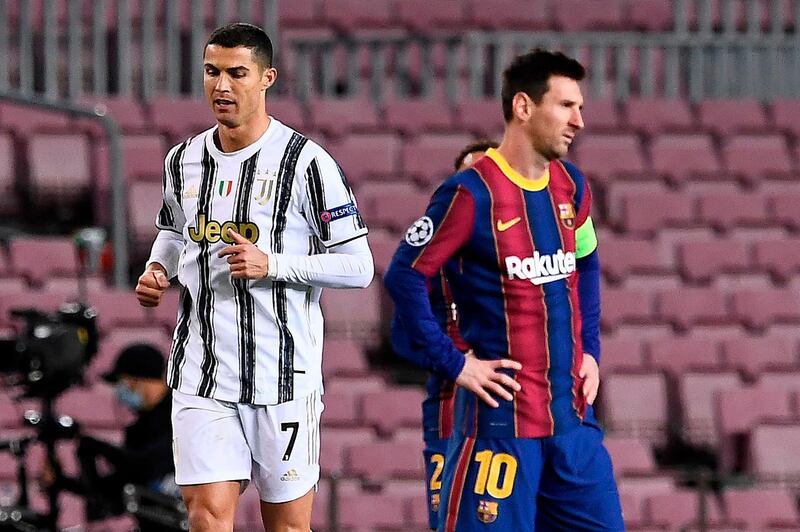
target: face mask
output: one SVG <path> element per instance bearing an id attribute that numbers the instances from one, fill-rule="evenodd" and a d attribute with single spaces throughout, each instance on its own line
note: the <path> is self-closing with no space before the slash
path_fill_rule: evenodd
<path id="1" fill-rule="evenodd" d="M 138 411 L 142 409 L 143 401 L 141 394 L 132 390 L 123 384 L 118 384 L 115 388 L 115 392 L 116 398 L 130 409 L 134 411 Z"/>

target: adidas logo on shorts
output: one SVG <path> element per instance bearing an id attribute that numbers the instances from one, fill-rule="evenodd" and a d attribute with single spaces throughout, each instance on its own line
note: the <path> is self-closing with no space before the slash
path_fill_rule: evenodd
<path id="1" fill-rule="evenodd" d="M 280 480 L 285 482 L 296 481 L 300 480 L 300 476 L 297 473 L 295 469 L 290 469 L 290 470 L 283 474 L 280 478 Z"/>

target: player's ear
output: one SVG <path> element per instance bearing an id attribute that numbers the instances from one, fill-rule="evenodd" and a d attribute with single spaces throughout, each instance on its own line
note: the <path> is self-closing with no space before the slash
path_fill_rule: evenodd
<path id="1" fill-rule="evenodd" d="M 274 84 L 276 80 L 278 75 L 277 70 L 273 67 L 265 68 L 261 76 L 261 83 L 262 91 L 266 91 L 268 89 Z"/>
<path id="2" fill-rule="evenodd" d="M 514 115 L 521 121 L 526 121 L 530 119 L 533 109 L 533 102 L 527 94 L 523 92 L 517 92 L 512 99 L 512 110 Z"/>

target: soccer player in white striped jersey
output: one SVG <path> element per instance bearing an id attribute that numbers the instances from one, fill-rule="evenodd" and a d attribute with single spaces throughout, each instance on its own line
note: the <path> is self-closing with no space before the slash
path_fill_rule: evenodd
<path id="1" fill-rule="evenodd" d="M 322 409 L 321 361 L 323 324 L 319 303 L 322 287 L 343 288 L 366 287 L 373 277 L 373 262 L 366 238 L 367 230 L 342 171 L 326 150 L 267 114 L 265 92 L 276 81 L 270 38 L 256 26 L 236 22 L 213 31 L 204 50 L 204 93 L 218 123 L 170 150 L 166 158 L 162 207 L 155 223 L 160 230 L 135 292 L 142 306 L 157 306 L 170 278 L 177 277 L 183 291 L 167 374 L 168 385 L 174 389 L 173 418 L 176 479 L 181 486 L 193 532 L 231 530 L 241 486 L 251 479 L 259 490 L 264 527 L 270 531 L 309 531 L 314 488 L 319 478 L 319 419 Z"/>

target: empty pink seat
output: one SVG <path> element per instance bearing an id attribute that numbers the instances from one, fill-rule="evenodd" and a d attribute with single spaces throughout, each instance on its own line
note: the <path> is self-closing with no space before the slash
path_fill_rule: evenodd
<path id="1" fill-rule="evenodd" d="M 97 114 L 108 116 L 113 119 L 124 133 L 141 133 L 148 128 L 148 122 L 142 102 L 136 99 L 123 97 L 100 98 L 96 97 L 86 97 L 79 103 L 92 110 Z M 105 129 L 94 121 L 87 119 L 79 119 L 80 125 L 90 131 L 96 136 L 105 136 Z"/>
<path id="2" fill-rule="evenodd" d="M 762 290 L 748 289 L 737 291 L 733 296 L 733 306 L 735 314 L 747 325 L 758 328 L 762 328 L 772 323 L 781 322 L 797 323 L 800 319 L 800 301 L 793 291 L 776 288 Z"/>
<path id="3" fill-rule="evenodd" d="M 484 99 L 464 99 L 457 102 L 455 108 L 455 119 L 459 128 L 470 132 L 474 135 L 491 138 L 493 136 L 498 137 L 494 140 L 500 141 L 499 135 L 502 131 L 504 122 L 502 107 L 499 98 L 488 98 Z"/>
<path id="4" fill-rule="evenodd" d="M 793 228 L 800 227 L 800 214 L 796 208 L 797 205 L 800 200 L 800 193 L 787 192 L 768 196 L 768 204 L 771 210 L 771 218 L 775 221 Z"/>
<path id="5" fill-rule="evenodd" d="M 662 440 L 667 423 L 667 391 L 666 380 L 663 373 L 629 373 L 609 374 L 604 377 L 600 397 L 603 403 L 604 421 L 609 431 L 651 440 Z"/>
<path id="6" fill-rule="evenodd" d="M 609 220 L 620 228 L 625 230 L 629 236 L 649 235 L 668 227 L 683 227 L 693 225 L 696 214 L 691 201 L 686 198 L 684 194 L 673 192 L 656 184 L 646 183 L 639 185 L 656 185 L 654 186 L 632 186 L 628 183 L 624 183 L 622 187 L 615 190 L 619 200 L 618 207 L 609 213 Z"/>
<path id="7" fill-rule="evenodd" d="M 715 325 L 723 324 L 730 321 L 732 317 L 729 312 L 726 295 L 721 291 L 715 288 L 693 287 L 682 287 L 677 295 L 674 290 L 664 290 L 658 294 L 657 299 L 658 313 L 664 320 L 672 322 L 684 329 L 696 325 L 710 324 Z"/>
<path id="8" fill-rule="evenodd" d="M 323 397 L 325 407 L 322 416 L 322 424 L 326 427 L 330 426 L 337 427 L 351 427 L 358 426 L 361 422 L 359 394 L 342 391 L 326 391 Z M 327 379 L 327 373 L 324 374 Z"/>
<path id="9" fill-rule="evenodd" d="M 374 346 L 380 336 L 382 313 L 380 298 L 380 282 L 373 281 L 366 289 L 341 289 L 324 291 L 321 300 L 322 311 L 325 318 L 326 331 L 354 339 L 368 346 Z"/>
<path id="10" fill-rule="evenodd" d="M 27 136 L 34 132 L 51 133 L 67 132 L 69 128 L 69 120 L 67 114 L 43 110 L 29 106 L 3 102 L 0 106 L 0 122 L 6 130 L 11 131 L 16 135 Z"/>
<path id="11" fill-rule="evenodd" d="M 788 239 L 779 239 L 759 241 L 754 244 L 755 258 L 757 264 L 760 268 L 769 272 L 782 281 L 787 281 L 800 270 L 800 240 Z"/>
<path id="12" fill-rule="evenodd" d="M 679 99 L 641 98 L 632 97 L 625 102 L 626 117 L 629 127 L 651 135 L 672 132 L 689 132 L 694 126 L 692 115 L 687 101 Z M 637 1 L 634 5 L 641 3 Z"/>
<path id="13" fill-rule="evenodd" d="M 396 233 L 386 230 L 370 228 L 369 239 L 369 243 L 373 258 L 376 273 L 380 275 L 384 274 L 401 241 L 401 237 Z"/>
<path id="14" fill-rule="evenodd" d="M 445 0 L 438 2 L 429 2 L 425 0 L 399 0 L 394 4 L 400 22 L 409 29 L 427 32 L 439 30 L 443 28 L 462 29 L 464 24 L 464 11 L 465 3 L 461 0 Z"/>
<path id="15" fill-rule="evenodd" d="M 613 467 L 616 476 L 639 475 L 645 475 L 655 473 L 656 469 L 655 461 L 651 451 L 649 442 L 631 437 L 608 436 L 604 440 L 604 444 L 612 459 Z"/>
<path id="16" fill-rule="evenodd" d="M 749 336 L 744 338 L 732 339 L 723 341 L 724 357 L 728 366 L 739 370 L 747 377 L 752 379 L 762 373 L 771 369 L 798 369 L 798 363 L 796 355 L 796 348 L 788 338 L 773 334 L 764 336 Z M 800 391 L 800 382 L 797 387 Z"/>
<path id="17" fill-rule="evenodd" d="M 330 142 L 328 146 L 330 152 L 340 165 L 351 184 L 355 185 L 373 178 L 381 178 L 396 179 L 399 175 L 399 169 L 401 142 L 399 138 L 392 134 L 352 134 L 338 141 Z"/>
<path id="18" fill-rule="evenodd" d="M 715 100 L 702 100 L 698 106 L 699 120 L 702 126 L 708 130 L 724 135 L 740 132 L 755 131 L 764 131 L 767 126 L 766 114 L 763 107 L 758 101 L 749 99 L 723 99 Z"/>
<path id="19" fill-rule="evenodd" d="M 768 218 L 765 195 L 757 191 L 739 189 L 738 186 L 723 190 L 706 189 L 698 191 L 696 195 L 699 205 L 699 214 L 701 219 L 717 229 L 726 230 L 736 226 L 746 226 L 763 225 Z"/>
<path id="20" fill-rule="evenodd" d="M 750 258 L 749 247 L 745 241 L 731 238 L 702 241 L 684 242 L 679 248 L 679 257 L 682 273 L 688 278 L 695 281 L 702 281 L 711 279 L 723 273 L 747 271 L 750 265 Z"/>
<path id="21" fill-rule="evenodd" d="M 371 100 L 365 96 L 354 98 L 350 97 L 340 98 L 312 98 L 309 103 L 309 111 L 314 127 L 333 137 L 340 137 L 347 133 L 368 130 L 377 130 L 379 120 L 377 110 Z"/>
<path id="22" fill-rule="evenodd" d="M 360 375 L 368 372 L 368 365 L 362 347 L 351 339 L 334 339 L 325 339 L 323 350 L 323 374 L 327 376 L 336 374 L 355 375 Z"/>
<path id="23" fill-rule="evenodd" d="M 748 471 L 750 467 L 749 449 L 743 444 L 749 442 L 749 437 L 753 427 L 763 420 L 789 419 L 792 415 L 790 401 L 791 394 L 784 390 L 769 389 L 763 386 L 754 386 L 739 389 L 721 390 L 715 398 L 714 408 L 719 447 L 719 463 L 723 472 L 728 473 L 739 471 Z"/>
<path id="24" fill-rule="evenodd" d="M 3 427 L 3 431 L 9 428 L 17 428 L 22 427 L 23 413 L 19 408 L 17 404 L 13 401 L 11 396 L 4 390 L 0 392 L 0 427 Z"/>
<path id="25" fill-rule="evenodd" d="M 774 123 L 780 129 L 795 136 L 800 136 L 800 99 L 785 99 L 779 98 L 772 102 L 772 112 Z"/>
<path id="26" fill-rule="evenodd" d="M 320 455 L 320 465 L 321 469 L 324 474 L 335 473 L 343 473 L 345 466 L 345 461 L 349 448 L 356 445 L 373 442 L 377 439 L 374 432 L 371 428 L 341 428 L 327 427 L 321 432 Z"/>
<path id="27" fill-rule="evenodd" d="M 102 332 L 110 331 L 112 327 L 121 326 L 149 326 L 144 310 L 138 303 L 133 290 L 123 289 L 110 289 L 90 295 L 90 304 L 97 310 L 98 316 L 97 320 L 98 326 Z"/>
<path id="28" fill-rule="evenodd" d="M 67 201 L 75 200 L 87 194 L 92 182 L 88 139 L 83 135 L 62 135 L 36 134 L 29 139 L 27 152 L 29 164 L 29 184 L 31 188 L 31 196 L 35 204 L 49 203 L 56 199 Z"/>
<path id="29" fill-rule="evenodd" d="M 114 391 L 110 386 L 104 383 L 99 383 L 87 388 L 72 388 L 60 396 L 55 405 L 57 412 L 62 415 L 70 415 L 84 427 L 117 429 L 126 425 L 131 419 L 132 414 L 126 411 L 122 405 L 114 399 Z"/>
<path id="30" fill-rule="evenodd" d="M 0 214 L 9 215 L 16 213 L 19 209 L 19 199 L 16 193 L 16 170 L 18 167 L 15 160 L 15 150 L 13 140 L 10 134 L 4 133 L 0 135 Z"/>
<path id="31" fill-rule="evenodd" d="M 631 323 L 652 321 L 654 315 L 653 308 L 653 298 L 651 293 L 640 289 L 630 288 L 605 288 L 602 301 L 601 322 L 611 329 L 623 323 Z"/>
<path id="32" fill-rule="evenodd" d="M 468 144 L 473 140 L 469 137 L 464 135 L 430 134 L 423 134 L 404 144 L 402 150 L 402 156 L 404 172 L 406 176 L 415 178 L 421 182 L 435 186 L 454 173 L 453 164 L 456 155 Z"/>
<path id="33" fill-rule="evenodd" d="M 652 239 L 634 237 L 626 235 L 613 235 L 609 233 L 598 234 L 599 246 L 599 252 L 602 257 L 613 257 L 613 260 L 603 260 L 603 273 L 618 281 L 632 274 L 643 274 L 666 273 L 672 272 L 674 268 L 672 256 L 662 251 L 657 242 Z"/>
<path id="34" fill-rule="evenodd" d="M 162 185 L 157 182 L 133 182 L 128 189 L 128 209 L 131 243 L 140 255 L 147 254 L 158 231 L 155 222 L 162 205 Z"/>
<path id="35" fill-rule="evenodd" d="M 162 137 L 157 135 L 125 135 L 122 140 L 124 171 L 125 178 L 129 183 L 136 180 L 146 180 L 160 183 L 164 173 L 164 159 L 167 154 L 168 149 Z"/>
<path id="36" fill-rule="evenodd" d="M 466 5 L 466 17 L 470 26 L 477 26 L 487 29 L 506 29 L 510 28 L 529 29 L 543 29 L 549 27 L 550 23 L 547 2 L 540 0 L 527 1 L 523 0 L 498 0 L 490 3 L 477 0 L 470 0 Z M 519 15 L 524 12 L 524 16 Z"/>
<path id="37" fill-rule="evenodd" d="M 781 135 L 735 135 L 727 138 L 723 144 L 722 155 L 726 170 L 732 173 L 744 176 L 751 180 L 756 180 L 771 176 L 786 176 L 792 173 L 795 166 L 793 159 L 788 149 L 785 137 Z"/>
<path id="38" fill-rule="evenodd" d="M 769 527 L 775 527 L 783 530 L 800 529 L 800 517 L 795 498 L 789 490 L 774 488 L 757 488 L 748 490 L 728 490 L 723 495 L 723 499 L 729 520 L 735 524 L 747 526 L 749 530 L 765 530 Z M 795 439 L 795 444 L 800 441 Z"/>
<path id="39" fill-rule="evenodd" d="M 340 513 L 340 524 L 350 530 L 374 530 L 389 529 L 393 530 L 402 529 L 405 524 L 405 518 L 407 502 L 407 498 L 398 494 L 393 494 L 365 492 L 343 494 L 339 501 L 339 508 L 359 508 L 358 512 L 354 511 Z"/>
<path id="40" fill-rule="evenodd" d="M 392 183 L 367 183 L 360 187 L 357 195 L 360 199 L 359 207 L 366 222 L 370 227 L 384 227 L 396 233 L 404 233 L 411 223 L 424 214 L 430 199 L 430 195 L 423 191 L 418 190 L 412 183 L 402 182 Z"/>
<path id="41" fill-rule="evenodd" d="M 720 353 L 721 349 L 719 344 L 716 340 L 690 334 L 686 336 L 678 336 L 649 343 L 651 364 L 673 375 L 677 376 L 689 370 L 696 369 L 704 369 L 713 370 L 722 368 Z"/>
<path id="42" fill-rule="evenodd" d="M 155 98 L 150 101 L 150 113 L 151 121 L 157 130 L 167 135 L 172 143 L 181 142 L 186 137 L 197 134 L 211 127 L 214 123 L 214 116 L 206 100 L 186 97 L 182 98 L 175 98 L 164 96 Z"/>
<path id="43" fill-rule="evenodd" d="M 453 129 L 453 121 L 449 107 L 444 98 L 429 97 L 431 98 L 399 99 L 388 101 L 385 107 L 385 122 L 388 127 L 395 129 L 407 135 L 415 135 L 425 131 L 445 131 Z"/>
<path id="44" fill-rule="evenodd" d="M 625 134 L 583 134 L 578 137 L 574 151 L 574 155 L 584 173 L 591 177 L 596 177 L 604 182 L 621 177 L 630 177 L 639 178 L 647 172 L 639 139 L 635 135 Z"/>
<path id="45" fill-rule="evenodd" d="M 314 0 L 299 0 L 291 2 L 278 2 L 278 16 L 281 26 L 312 26 L 318 24 L 319 12 L 317 4 Z"/>
<path id="46" fill-rule="evenodd" d="M 692 490 L 681 489 L 672 492 L 653 494 L 647 497 L 646 505 L 650 516 L 650 522 L 655 525 L 662 526 L 668 526 L 670 530 L 689 529 L 688 527 L 696 526 L 699 513 L 699 492 Z M 717 525 L 722 521 L 721 513 L 712 496 L 706 494 L 706 525 Z"/>
<path id="47" fill-rule="evenodd" d="M 347 473 L 373 481 L 394 478 L 422 479 L 424 475 L 423 458 L 423 442 L 421 438 L 416 442 L 408 441 L 386 441 L 353 445 L 348 448 L 348 461 Z"/>
<path id="48" fill-rule="evenodd" d="M 715 416 L 714 406 L 715 400 L 715 394 L 723 390 L 740 388 L 741 384 L 738 374 L 734 372 L 716 371 L 714 372 L 697 372 L 685 373 L 680 377 L 679 386 L 680 403 L 683 409 L 683 428 L 686 435 L 691 441 L 698 443 L 716 443 L 716 434 L 714 422 Z"/>
<path id="49" fill-rule="evenodd" d="M 713 174 L 718 173 L 721 169 L 713 143 L 708 135 L 700 134 L 665 134 L 655 137 L 652 141 L 650 146 L 653 170 L 657 173 L 667 176 L 676 181 L 683 181 L 691 176 Z"/>
<path id="50" fill-rule="evenodd" d="M 800 391 L 800 371 L 795 370 L 791 371 L 783 370 L 784 371 L 770 370 L 762 372 L 759 376 L 758 383 L 761 387 L 780 390 L 792 393 Z"/>
<path id="51" fill-rule="evenodd" d="M 294 98 L 268 95 L 267 100 L 267 112 L 272 116 L 282 123 L 302 133 L 305 129 L 305 113 L 300 102 Z"/>
<path id="52" fill-rule="evenodd" d="M 334 0 L 322 3 L 322 13 L 325 20 L 342 31 L 351 31 L 355 28 L 368 26 L 381 28 L 385 27 L 391 23 L 391 3 L 387 0 Z"/>
<path id="53" fill-rule="evenodd" d="M 621 0 L 596 0 L 588 3 L 580 0 L 562 0 L 552 4 L 554 11 L 554 20 L 559 29 L 566 31 L 574 31 L 619 29 L 622 25 L 623 7 Z"/>
<path id="54" fill-rule="evenodd" d="M 657 31 L 665 31 L 673 28 L 673 15 L 672 6 L 659 0 L 636 0 L 627 2 L 628 11 L 627 26 L 631 29 Z"/>
<path id="55" fill-rule="evenodd" d="M 642 341 L 635 339 L 615 336 L 603 336 L 601 344 L 602 348 L 602 366 L 604 375 L 619 370 L 623 371 L 640 370 L 644 368 Z"/>
<path id="56" fill-rule="evenodd" d="M 587 96 L 584 102 L 584 106 L 582 110 L 582 117 L 588 130 L 594 133 L 606 131 L 612 133 L 617 133 L 625 126 L 617 104 L 613 99 L 603 98 L 593 99 Z"/>
<path id="57" fill-rule="evenodd" d="M 365 422 L 376 427 L 381 434 L 388 435 L 400 427 L 421 427 L 421 405 L 426 396 L 425 392 L 419 387 L 406 387 L 404 388 L 390 388 L 380 392 L 363 394 L 361 398 L 361 406 Z M 392 412 L 391 416 L 387 416 L 387 412 Z"/>
<path id="58" fill-rule="evenodd" d="M 19 237 L 12 240 L 9 247 L 12 271 L 27 278 L 31 283 L 38 284 L 43 282 L 46 277 L 57 275 L 62 276 L 76 276 L 78 271 L 77 254 L 73 243 L 70 238 L 48 237 Z"/>

